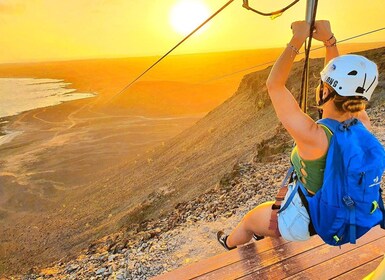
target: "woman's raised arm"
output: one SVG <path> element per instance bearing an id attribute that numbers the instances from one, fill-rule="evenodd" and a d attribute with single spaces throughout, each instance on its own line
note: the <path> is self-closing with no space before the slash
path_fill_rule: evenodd
<path id="1" fill-rule="evenodd" d="M 285 128 L 294 139 L 303 156 L 310 155 L 316 157 L 324 152 L 327 148 L 328 143 L 327 138 L 324 132 L 309 116 L 302 112 L 297 102 L 291 93 L 286 87 L 286 83 L 288 78 L 296 55 L 308 36 L 309 32 L 309 24 L 303 21 L 293 23 L 291 27 L 293 32 L 292 38 L 283 52 L 274 65 L 271 71 L 266 83 L 271 100 L 278 118 L 282 123 Z"/>

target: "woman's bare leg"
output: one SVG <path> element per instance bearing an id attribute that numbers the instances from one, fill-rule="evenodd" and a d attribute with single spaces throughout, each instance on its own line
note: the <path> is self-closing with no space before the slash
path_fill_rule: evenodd
<path id="1" fill-rule="evenodd" d="M 245 215 L 241 221 L 228 237 L 226 241 L 227 245 L 231 247 L 244 244 L 250 241 L 254 233 L 258 235 L 267 236 L 277 236 L 276 232 L 268 229 L 270 224 L 270 219 L 272 210 L 271 208 L 274 203 L 273 201 L 269 201 L 259 205 Z"/>

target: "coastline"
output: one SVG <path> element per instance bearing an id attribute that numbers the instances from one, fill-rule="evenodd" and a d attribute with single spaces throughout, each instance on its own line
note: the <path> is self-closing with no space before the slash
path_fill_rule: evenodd
<path id="1" fill-rule="evenodd" d="M 14 138 L 22 134 L 24 132 L 20 131 L 8 131 L 6 129 L 3 135 L 0 135 L 0 146 L 7 143 L 11 142 Z M 1 130 L 1 126 L 0 128 Z"/>
<path id="2" fill-rule="evenodd" d="M 58 105 L 66 102 L 94 97 L 98 94 L 94 93 L 82 93 L 75 89 L 69 88 L 71 83 L 66 82 L 62 79 L 54 79 L 42 78 L 38 79 L 34 78 L 0 78 L 0 88 L 2 92 L 0 96 L 1 111 L 0 112 L 0 146 L 10 142 L 16 137 L 22 134 L 24 131 L 16 131 L 7 129 L 8 126 L 12 125 L 13 120 L 23 113 L 41 108 L 45 108 Z"/>
<path id="3" fill-rule="evenodd" d="M 0 146 L 7 143 L 11 142 L 13 138 L 17 137 L 18 135 L 22 134 L 22 131 L 13 131 L 7 130 L 7 126 L 11 124 L 13 122 L 17 115 L 12 116 L 0 117 Z"/>
<path id="4" fill-rule="evenodd" d="M 95 93 L 88 93 L 80 92 L 76 89 L 68 87 L 72 84 L 61 79 L 31 78 L 0 78 L 0 118 L 17 115 L 24 112 L 39 108 L 54 106 L 66 102 L 81 99 L 90 98 L 98 95 Z"/>

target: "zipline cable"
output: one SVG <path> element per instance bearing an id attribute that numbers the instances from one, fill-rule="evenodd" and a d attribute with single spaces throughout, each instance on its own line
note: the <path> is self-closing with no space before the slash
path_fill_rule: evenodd
<path id="1" fill-rule="evenodd" d="M 268 65 L 270 65 L 276 62 L 276 60 L 272 60 L 274 61 L 270 61 L 262 63 L 257 65 L 242 69 L 217 77 L 204 81 L 195 84 L 203 84 L 213 82 L 219 80 L 244 72 L 257 68 Z M 339 39 L 338 43 L 341 43 L 364 36 L 384 30 L 385 30 L 385 26 L 377 29 L 360 34 L 340 40 Z M 319 46 L 310 50 L 310 52 L 311 52 L 324 48 L 324 46 Z M 301 55 L 305 53 L 305 51 L 303 51 L 298 54 Z"/>
<path id="2" fill-rule="evenodd" d="M 230 0 L 207 19 L 195 29 L 185 37 L 171 49 L 161 57 L 147 69 L 126 86 L 119 92 L 106 102 L 108 103 L 110 102 L 125 91 L 133 84 L 149 71 L 162 60 L 179 46 L 197 31 L 223 10 L 235 0 Z M 285 7 L 277 11 L 272 12 L 268 13 L 261 12 L 250 7 L 248 1 L 249 0 L 243 0 L 243 7 L 247 9 L 257 13 L 264 16 L 272 16 L 273 18 L 277 17 L 300 1 L 301 0 L 294 0 L 292 3 Z"/>
<path id="3" fill-rule="evenodd" d="M 385 30 L 385 27 L 381 27 L 383 28 L 380 28 L 370 31 L 348 38 L 338 41 L 338 43 L 341 43 L 347 41 L 367 35 L 377 32 L 384 30 Z M 322 48 L 324 48 L 321 46 L 317 48 L 314 50 Z"/>
<path id="4" fill-rule="evenodd" d="M 110 102 L 129 88 L 133 84 L 149 71 L 168 55 L 173 51 L 202 27 L 234 1 L 235 0 L 230 0 L 190 33 L 185 37 L 177 44 L 142 73 L 120 91 L 116 94 L 111 97 L 106 103 Z M 243 0 L 243 7 L 264 16 L 269 16 L 276 17 L 281 15 L 285 11 L 295 5 L 295 4 L 301 0 L 295 0 L 290 4 L 282 9 L 274 12 L 266 13 L 261 12 L 252 8 L 248 4 L 248 0 Z M 268 62 L 255 66 L 234 72 L 218 78 L 207 81 L 208 82 L 215 80 L 221 79 L 225 77 L 261 66 L 270 64 L 276 62 L 274 61 Z M 341 42 L 346 41 L 352 39 L 365 35 L 383 30 L 385 27 L 379 29 L 370 31 L 344 40 L 338 41 Z M 306 56 L 311 51 L 316 50 L 323 47 L 321 46 L 310 51 L 312 32 L 310 34 L 310 41 L 309 51 L 305 50 Z M 315 17 L 317 6 L 318 0 L 313 0 L 317 2 L 314 6 L 313 16 L 315 21 Z M 301 89 L 301 100 L 303 99 Z M 305 110 L 306 110 L 306 105 L 304 106 Z M 302 52 L 298 54 L 304 54 Z M 314 21 L 313 24 L 314 27 Z"/>
<path id="5" fill-rule="evenodd" d="M 234 0 L 230 0 L 213 14 L 208 18 L 201 24 L 186 36 L 178 43 L 166 53 L 155 62 L 147 69 L 126 86 L 119 92 L 110 99 L 109 102 L 125 91 L 133 84 L 138 80 L 156 65 L 162 60 L 179 46 L 196 32 L 222 11 L 229 5 L 233 2 L 234 2 Z"/>
<path id="6" fill-rule="evenodd" d="M 210 83 L 227 78 L 240 73 L 248 71 L 264 66 L 269 66 L 275 63 L 276 61 L 277 60 L 274 60 L 270 61 L 259 64 L 246 68 L 235 71 L 221 76 L 216 77 L 203 81 L 193 83 L 190 85 L 200 85 Z M 338 43 L 341 43 L 349 41 L 358 38 L 378 32 L 385 30 L 385 26 L 381 28 L 375 29 L 367 32 L 352 36 L 338 41 Z M 322 45 L 321 45 L 310 50 L 310 52 L 312 52 L 326 47 Z M 298 54 L 299 55 L 305 54 L 305 51 L 303 51 Z"/>
<path id="7" fill-rule="evenodd" d="M 277 61 L 275 60 L 271 60 L 273 61 L 270 61 L 259 64 L 246 68 L 235 71 L 224 75 L 212 78 L 207 80 L 194 83 L 190 84 L 193 85 L 200 85 L 209 83 L 224 79 L 240 73 L 248 71 L 264 66 L 268 66 L 273 64 Z M 346 38 L 338 41 L 338 43 L 342 43 L 345 42 L 361 37 L 374 33 L 385 30 L 385 27 L 381 27 L 383 28 L 380 28 L 363 33 Z M 312 52 L 320 49 L 325 48 L 325 47 L 321 45 L 310 50 L 310 52 Z M 299 55 L 305 54 L 305 51 L 303 51 L 298 54 Z"/>
<path id="8" fill-rule="evenodd" d="M 300 108 L 304 111 L 302 112 L 307 113 L 307 103 L 308 91 L 309 69 L 309 59 L 311 47 L 311 44 L 313 36 L 313 32 L 315 24 L 316 13 L 317 13 L 318 0 L 310 0 L 312 1 L 308 1 L 308 6 L 312 6 L 313 7 L 309 7 L 309 11 L 306 12 L 311 12 L 310 21 L 309 37 L 308 38 L 306 43 L 305 41 L 305 58 L 302 76 L 301 85 L 300 102 Z M 308 14 L 307 17 L 309 16 Z"/>
<path id="9" fill-rule="evenodd" d="M 270 61 L 259 64 L 246 68 L 242 69 L 217 77 L 207 80 L 191 84 L 193 85 L 197 85 L 210 83 L 215 81 L 224 79 L 237 74 L 255 69 L 264 66 L 268 66 L 273 64 L 277 61 L 275 60 L 271 60 L 273 61 Z M 376 29 L 356 35 L 343 39 L 338 41 L 338 43 L 341 43 L 349 41 L 358 38 L 378 32 L 385 30 L 385 26 L 380 28 Z M 325 47 L 321 45 L 310 50 L 310 52 L 312 52 L 320 49 L 325 48 Z M 305 54 L 305 51 L 301 51 L 303 52 L 299 52 L 299 55 Z M 111 101 L 115 96 L 110 99 Z"/>

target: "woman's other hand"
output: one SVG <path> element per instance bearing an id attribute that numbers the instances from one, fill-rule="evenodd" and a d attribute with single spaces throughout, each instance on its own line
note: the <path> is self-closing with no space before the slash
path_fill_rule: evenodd
<path id="1" fill-rule="evenodd" d="M 329 40 L 333 37 L 333 34 L 331 30 L 331 26 L 329 21 L 325 20 L 319 20 L 315 22 L 315 29 L 313 33 L 313 38 L 319 41 L 324 42 L 328 41 Z"/>
<path id="2" fill-rule="evenodd" d="M 291 28 L 293 33 L 293 38 L 295 38 L 301 42 L 304 42 L 309 35 L 310 31 L 310 24 L 305 21 L 296 21 L 291 24 Z"/>

